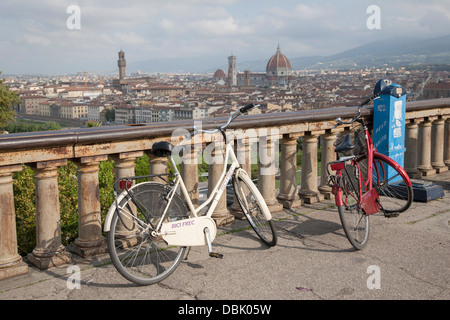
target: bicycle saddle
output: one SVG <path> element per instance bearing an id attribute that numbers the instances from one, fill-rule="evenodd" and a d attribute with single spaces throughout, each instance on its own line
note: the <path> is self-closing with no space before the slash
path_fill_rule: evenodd
<path id="1" fill-rule="evenodd" d="M 349 134 L 347 134 L 342 142 L 335 148 L 335 152 L 342 153 L 344 153 L 348 151 L 350 151 L 355 148 L 354 147 L 353 143 L 351 141 L 351 135 Z"/>
<path id="2" fill-rule="evenodd" d="M 152 148 L 152 152 L 155 156 L 160 157 L 166 157 L 170 156 L 172 152 L 173 146 L 170 142 L 165 141 L 161 141 L 153 144 Z"/>

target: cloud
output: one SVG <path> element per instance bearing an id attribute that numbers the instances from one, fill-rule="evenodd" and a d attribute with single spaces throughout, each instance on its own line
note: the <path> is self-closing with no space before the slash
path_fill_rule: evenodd
<path id="1" fill-rule="evenodd" d="M 206 19 L 198 21 L 194 21 L 189 24 L 192 31 L 200 35 L 205 36 L 219 36 L 240 35 L 249 34 L 253 32 L 252 28 L 248 26 L 238 24 L 233 17 L 229 16 L 230 17 L 219 19 Z"/>
<path id="2" fill-rule="evenodd" d="M 366 43 L 394 35 L 399 37 L 414 36 L 430 37 L 444 35 L 450 30 L 450 9 L 445 1 L 431 0 L 425 2 L 417 0 L 399 0 L 394 2 L 386 0 L 377 0 L 376 4 L 381 8 L 381 30 L 368 30 L 366 26 L 367 15 L 366 10 L 374 1 L 366 0 L 357 1 L 345 0 L 339 2 L 328 0 L 315 1 L 269 0 L 117 0 L 60 0 L 23 1 L 1 0 L 0 5 L 0 58 L 0 70 L 11 72 L 42 69 L 79 70 L 83 64 L 106 63 L 105 59 L 111 59 L 110 65 L 115 67 L 117 51 L 123 48 L 127 55 L 127 61 L 140 60 L 150 57 L 157 58 L 214 55 L 221 59 L 233 51 L 239 60 L 267 58 L 275 52 L 278 42 L 285 54 L 292 58 L 309 55 L 330 55 Z M 74 3 L 81 7 L 81 30 L 68 30 L 66 24 L 67 17 L 66 8 Z M 3 61 L 8 61 L 7 67 Z"/>
<path id="3" fill-rule="evenodd" d="M 131 32 L 124 33 L 126 32 L 117 32 L 113 35 L 117 40 L 116 44 L 117 43 L 122 43 L 128 45 L 139 45 L 146 44 L 147 40 L 142 37 L 131 31 Z"/>

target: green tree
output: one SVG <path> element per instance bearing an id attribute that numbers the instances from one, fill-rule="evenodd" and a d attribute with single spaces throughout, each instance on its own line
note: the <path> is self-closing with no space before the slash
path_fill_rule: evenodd
<path id="1" fill-rule="evenodd" d="M 100 127 L 102 126 L 102 122 L 98 122 L 93 120 L 91 120 L 86 123 L 86 127 Z"/>
<path id="2" fill-rule="evenodd" d="M 115 120 L 115 109 L 107 109 L 105 112 L 105 116 L 106 120 L 110 122 L 114 122 Z"/>
<path id="3" fill-rule="evenodd" d="M 18 104 L 19 99 L 16 93 L 9 91 L 8 86 L 4 85 L 4 79 L 0 79 L 0 128 L 5 126 L 10 120 L 14 119 L 15 112 L 12 107 Z M 0 74 L 1 76 L 1 71 Z"/>

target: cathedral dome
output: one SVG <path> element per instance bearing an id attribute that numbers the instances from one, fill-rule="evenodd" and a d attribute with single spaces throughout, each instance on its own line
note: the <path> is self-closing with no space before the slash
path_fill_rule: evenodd
<path id="1" fill-rule="evenodd" d="M 290 76 L 292 73 L 292 69 L 291 64 L 288 58 L 282 53 L 279 45 L 278 44 L 277 51 L 270 59 L 267 64 L 266 68 L 266 72 L 267 76 L 272 77 L 279 77 Z"/>
<path id="2" fill-rule="evenodd" d="M 225 77 L 227 77 L 225 73 L 222 69 L 218 69 L 214 74 L 213 78 L 216 80 L 223 80 L 227 78 Z"/>

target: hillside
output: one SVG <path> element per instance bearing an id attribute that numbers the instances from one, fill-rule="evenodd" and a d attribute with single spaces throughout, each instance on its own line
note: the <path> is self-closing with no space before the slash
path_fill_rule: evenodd
<path id="1" fill-rule="evenodd" d="M 414 64 L 450 64 L 450 35 L 431 39 L 403 38 L 391 38 L 362 45 L 331 56 L 288 57 L 294 70 L 323 68 L 351 68 L 391 66 L 402 66 Z M 226 58 L 220 59 L 212 57 L 189 57 L 181 59 L 177 58 L 148 59 L 143 61 L 130 62 L 126 68 L 132 72 L 138 70 L 149 73 L 160 72 L 198 73 L 213 72 L 220 68 L 226 71 Z M 257 59 L 249 61 L 240 61 L 238 56 L 237 66 L 239 71 L 248 70 L 255 72 L 265 72 L 267 59 Z"/>

